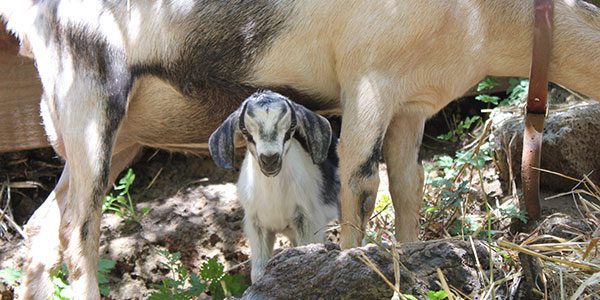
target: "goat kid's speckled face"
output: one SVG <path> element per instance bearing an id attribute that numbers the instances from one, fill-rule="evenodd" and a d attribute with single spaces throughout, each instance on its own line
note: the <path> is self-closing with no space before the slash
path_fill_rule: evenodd
<path id="1" fill-rule="evenodd" d="M 293 110 L 292 106 L 285 97 L 275 93 L 268 92 L 260 94 L 254 95 L 248 100 L 245 112 L 241 115 L 240 129 L 247 142 L 249 150 L 258 163 L 263 174 L 270 177 L 276 176 L 280 172 L 282 165 L 282 158 L 289 149 L 289 142 L 297 127 L 295 112 Z"/>

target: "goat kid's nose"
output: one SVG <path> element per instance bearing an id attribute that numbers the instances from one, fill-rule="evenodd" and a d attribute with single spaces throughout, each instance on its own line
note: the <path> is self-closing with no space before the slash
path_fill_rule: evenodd
<path id="1" fill-rule="evenodd" d="M 274 167 L 278 163 L 280 155 L 278 154 L 264 155 L 262 154 L 259 156 L 263 166 L 268 167 Z"/>

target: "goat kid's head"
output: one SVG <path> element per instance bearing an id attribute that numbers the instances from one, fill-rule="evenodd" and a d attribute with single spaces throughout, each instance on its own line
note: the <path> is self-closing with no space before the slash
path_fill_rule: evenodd
<path id="1" fill-rule="evenodd" d="M 247 98 L 237 110 L 231 114 L 215 132 L 209 138 L 209 149 L 215 163 L 220 167 L 228 169 L 233 168 L 234 160 L 234 143 L 245 140 L 249 150 L 258 163 L 263 174 L 270 177 L 277 175 L 282 168 L 282 159 L 289 149 L 291 139 L 296 132 L 305 140 L 305 145 L 310 154 L 314 164 L 322 163 L 327 157 L 332 135 L 332 129 L 327 119 L 315 113 L 279 94 L 271 91 L 260 91 Z"/>

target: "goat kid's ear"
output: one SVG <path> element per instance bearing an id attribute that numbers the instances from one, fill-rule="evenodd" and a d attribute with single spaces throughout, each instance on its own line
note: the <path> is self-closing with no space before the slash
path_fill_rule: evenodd
<path id="1" fill-rule="evenodd" d="M 322 163 L 327 159 L 332 137 L 332 127 L 327 119 L 300 105 L 293 103 L 298 122 L 300 132 L 306 140 L 307 146 L 310 152 L 313 163 L 318 164 Z"/>
<path id="2" fill-rule="evenodd" d="M 237 133 L 238 135 L 239 120 L 246 104 L 245 101 L 238 109 L 228 116 L 226 120 L 213 132 L 209 138 L 209 151 L 216 165 L 225 169 L 234 169 L 235 142 Z"/>

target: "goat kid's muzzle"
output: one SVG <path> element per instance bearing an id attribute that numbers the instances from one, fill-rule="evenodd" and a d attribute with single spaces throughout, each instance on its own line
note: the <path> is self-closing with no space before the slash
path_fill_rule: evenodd
<path id="1" fill-rule="evenodd" d="M 280 172 L 282 164 L 281 155 L 277 154 L 272 154 L 268 155 L 260 154 L 258 160 L 261 171 L 264 175 L 268 177 L 272 177 L 276 176 Z"/>

